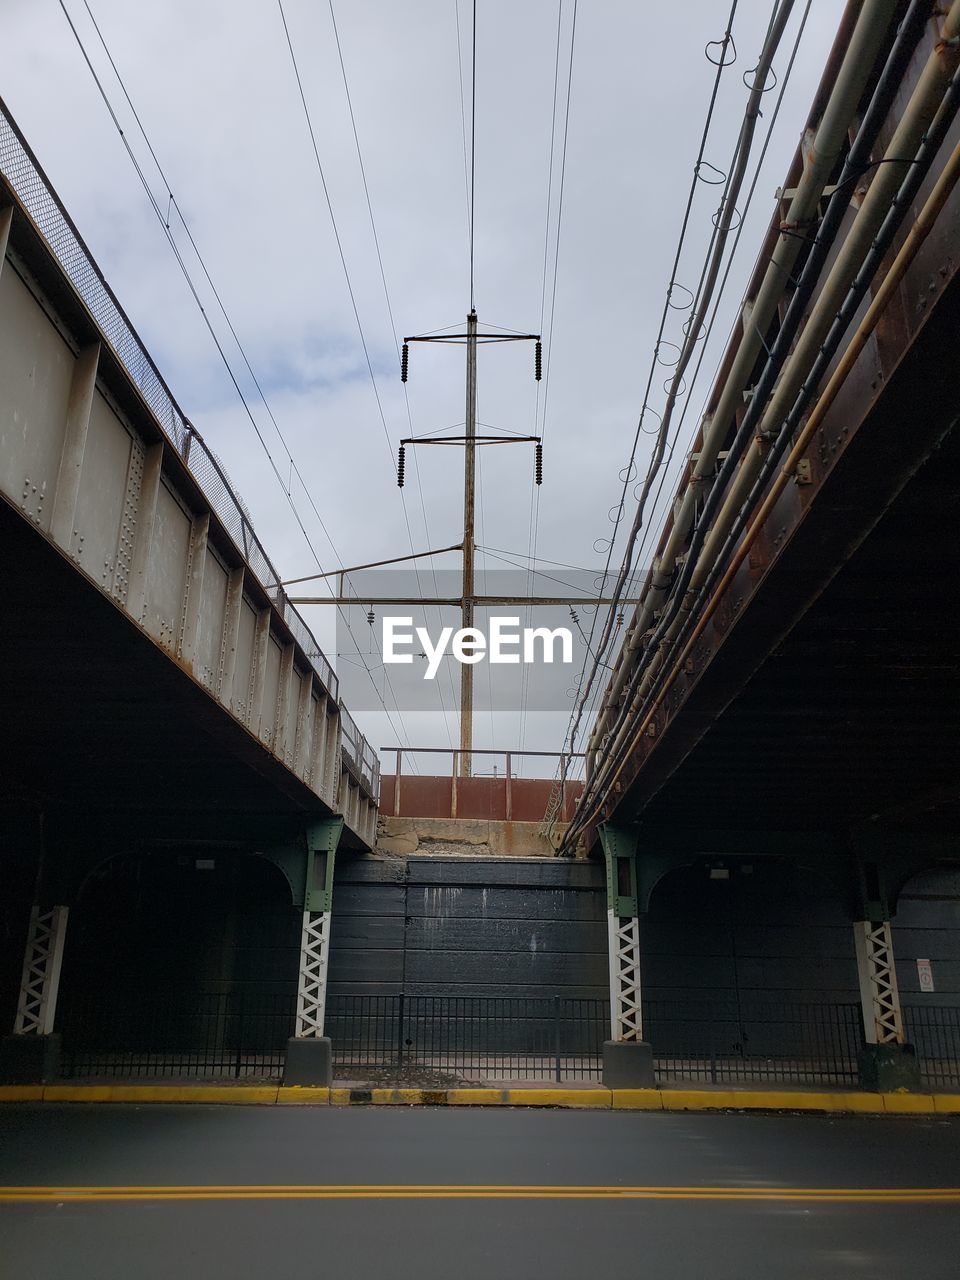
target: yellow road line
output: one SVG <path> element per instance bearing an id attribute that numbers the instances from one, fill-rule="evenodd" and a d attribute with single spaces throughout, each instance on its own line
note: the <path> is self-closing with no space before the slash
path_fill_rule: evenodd
<path id="1" fill-rule="evenodd" d="M 0 1186 L 0 1204 L 64 1202 L 97 1202 L 199 1200 L 372 1199 L 627 1199 L 709 1201 L 775 1201 L 895 1203 L 960 1203 L 960 1188 L 892 1188 L 724 1187 L 509 1185 L 408 1185 L 404 1184 L 306 1185 L 258 1185 L 134 1186 Z"/>

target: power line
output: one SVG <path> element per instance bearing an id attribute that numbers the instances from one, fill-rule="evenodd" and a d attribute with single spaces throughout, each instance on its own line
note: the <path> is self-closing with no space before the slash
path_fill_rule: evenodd
<path id="1" fill-rule="evenodd" d="M 284 10 L 282 0 L 278 0 L 278 6 L 305 119 L 329 214 L 350 299 L 390 458 L 391 468 L 396 476 L 393 451 L 379 390 L 349 271 L 320 156 L 311 114 L 308 106 L 290 31 Z M 377 235 L 355 122 L 332 4 L 331 11 L 348 102 L 373 232 L 381 267 L 381 273 L 395 344 L 399 349 Z M 413 551 L 414 540 L 402 491 L 400 495 L 408 541 Z M 450 741 L 450 735 L 446 709 L 443 703 L 442 687 L 438 681 L 437 686 L 445 728 Z M 418 594 L 423 598 L 418 571 Z M 425 531 L 429 534 L 424 506 Z"/>
<path id="2" fill-rule="evenodd" d="M 799 25 L 775 107 L 769 124 L 744 207 L 743 213 L 721 283 L 720 292 L 715 302 L 710 322 L 694 375 L 694 384 L 699 374 L 705 352 L 718 312 L 723 292 L 726 286 L 733 260 L 737 252 L 747 213 L 751 205 L 760 174 L 783 101 L 787 86 L 790 80 L 811 8 L 812 0 L 807 0 Z M 671 455 L 683 423 L 690 401 L 689 394 L 671 444 Z M 665 469 L 661 476 L 656 503 L 663 488 L 666 475 Z M 641 555 L 652 527 L 651 523 L 645 532 L 641 547 Z M 598 685 L 590 707 L 595 708 L 600 692 Z M 717 366 L 716 377 L 724 357 L 721 351 Z M 711 393 L 709 389 L 701 411 L 701 417 Z M 771 18 L 770 31 L 776 13 Z M 734 320 L 734 328 L 738 321 Z"/>
<path id="3" fill-rule="evenodd" d="M 366 173 L 345 63 L 334 7 L 333 0 L 328 0 L 331 19 L 365 197 L 369 220 L 374 241 L 385 302 L 398 359 L 400 355 L 400 344 L 384 266 L 382 253 Z M 414 457 L 414 466 L 427 545 L 431 545 L 429 526 L 418 462 Z M 447 709 L 443 699 L 443 686 L 438 680 L 436 686 L 448 742 L 452 745 Z M 407 387 L 403 383 L 403 391 L 407 418 L 411 435 L 414 431 Z M 413 551 L 413 541 L 406 509 L 406 500 L 402 489 L 400 495 L 410 546 Z M 416 570 L 418 592 L 422 602 L 423 594 L 419 565 Z M 456 700 L 452 675 L 448 667 L 447 674 L 455 706 Z M 435 568 L 431 565 L 435 594 L 440 595 Z"/>
<path id="4" fill-rule="evenodd" d="M 477 0 L 473 0 L 472 49 L 472 94 L 471 117 L 471 165 L 470 188 L 470 311 L 475 311 L 474 298 L 474 258 L 475 236 L 475 182 L 476 160 L 476 64 L 477 42 Z"/>
<path id="5" fill-rule="evenodd" d="M 732 37 L 732 29 L 738 6 L 738 0 L 733 0 L 716 62 L 717 67 L 687 199 L 649 371 L 641 409 L 625 473 L 625 478 L 605 564 L 604 577 L 609 573 L 611 562 L 637 450 L 670 308 L 673 291 L 677 284 L 677 275 L 701 170 L 722 76 L 729 63 L 726 56 Z M 578 695 L 568 728 L 567 742 L 574 742 L 597 669 L 596 663 L 587 677 L 585 662 L 578 681 Z M 611 606 L 605 630 L 606 637 L 597 647 L 601 653 L 605 650 L 615 606 Z M 658 459 L 656 450 L 652 463 L 662 461 L 662 448 Z M 591 641 L 599 614 L 595 616 L 590 635 Z M 628 540 L 625 562 L 631 545 Z"/>
<path id="6" fill-rule="evenodd" d="M 289 506 L 318 568 L 322 569 L 322 563 L 297 508 L 272 455 L 199 295 L 198 291 L 170 229 L 169 224 L 156 199 L 141 167 L 63 0 L 58 1 L 100 95 L 123 142 L 126 151 L 162 228 L 225 368 L 273 472 L 284 491 Z M 186 220 L 175 199 L 160 163 L 88 2 L 84 0 L 84 5 L 150 154 L 167 191 L 170 206 L 175 207 L 200 265 L 263 402 L 328 541 L 336 556 L 336 549 L 289 450 L 243 347 L 197 246 Z M 368 667 L 367 672 L 391 726 L 396 731 L 392 717 L 378 690 Z M 397 713 L 402 726 L 402 717 L 397 706 Z"/>
<path id="7" fill-rule="evenodd" d="M 553 346 L 553 337 L 565 176 L 578 0 L 574 0 L 567 79 L 562 146 L 549 331 L 547 335 L 547 355 L 541 412 L 540 383 L 537 387 L 534 431 L 544 439 L 547 425 L 547 409 Z M 544 327 L 551 217 L 563 9 L 563 0 L 559 0 L 551 120 L 543 263 L 539 328 L 543 333 Z M 528 554 L 535 560 L 538 537 L 540 502 L 540 487 L 532 483 L 528 532 Z M 518 740 L 521 748 L 524 742 L 527 700 L 529 689 L 529 673 L 525 670 L 522 679 L 520 721 Z M 529 624 L 531 614 L 528 608 L 525 621 Z"/>

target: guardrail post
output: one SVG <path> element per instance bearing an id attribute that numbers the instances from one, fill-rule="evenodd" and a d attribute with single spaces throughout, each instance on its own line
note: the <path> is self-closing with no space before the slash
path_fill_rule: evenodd
<path id="1" fill-rule="evenodd" d="M 507 821 L 511 821 L 513 813 L 512 796 L 512 753 L 508 751 L 505 754 L 505 817 Z"/>
<path id="2" fill-rule="evenodd" d="M 394 806 L 394 816 L 400 816 L 400 794 L 402 759 L 402 749 L 397 748 L 396 753 L 395 785 Z"/>

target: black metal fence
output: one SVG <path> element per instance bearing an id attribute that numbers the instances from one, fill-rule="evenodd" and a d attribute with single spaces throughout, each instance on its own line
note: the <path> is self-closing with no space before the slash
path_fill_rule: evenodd
<path id="1" fill-rule="evenodd" d="M 584 1081 L 600 1079 L 602 1044 L 609 1035 L 609 1005 L 601 999 L 393 995 L 330 995 L 325 1028 L 333 1043 L 335 1076 L 360 1083 L 454 1085 L 516 1080 Z M 65 1076 L 90 1078 L 278 1079 L 282 1073 L 285 1045 L 294 1028 L 294 994 L 236 991 L 157 997 L 83 997 L 61 1008 Z M 757 1081 L 847 1087 L 858 1084 L 858 1058 L 863 1040 L 859 1004 L 700 1004 L 649 1000 L 645 1005 L 645 1034 L 654 1047 L 657 1075 L 665 1083 L 744 1084 Z M 960 1009 L 907 1005 L 903 1011 L 908 1038 L 916 1047 L 926 1087 L 960 1087 Z"/>
<path id="2" fill-rule="evenodd" d="M 332 1039 L 335 1067 L 339 1075 L 350 1078 L 435 1079 L 437 1083 L 477 1083 L 500 1080 L 579 1080 L 599 1078 L 602 1042 L 608 1035 L 608 1006 L 605 1001 L 554 996 L 533 998 L 400 995 L 385 996 L 345 995 L 330 998 L 325 1029 Z"/>
<path id="3" fill-rule="evenodd" d="M 150 1079 L 177 1077 L 199 1079 L 269 1079 L 281 1076 L 285 1046 L 294 1026 L 295 1000 L 294 995 L 235 991 L 141 997 L 130 994 L 77 998 L 61 1007 L 59 1023 L 63 1039 L 63 1073 L 68 1077 Z"/>
<path id="4" fill-rule="evenodd" d="M 724 1006 L 714 1002 L 697 1005 L 652 1001 L 644 1005 L 645 1034 L 654 1048 L 658 1075 L 661 1079 L 719 1084 L 736 1084 L 760 1081 L 797 1084 L 856 1085 L 859 1077 L 858 1058 L 862 1043 L 862 1018 L 859 1004 L 787 1004 L 759 1003 Z"/>
<path id="5" fill-rule="evenodd" d="M 924 1084 L 933 1090 L 949 1087 L 960 1088 L 960 1009 L 925 1005 L 903 1005 L 904 1024 L 907 1040 L 915 1046 Z"/>

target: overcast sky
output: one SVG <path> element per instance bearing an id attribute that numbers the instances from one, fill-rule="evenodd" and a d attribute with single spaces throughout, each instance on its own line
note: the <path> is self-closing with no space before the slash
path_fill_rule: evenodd
<path id="1" fill-rule="evenodd" d="M 327 0 L 286 0 L 284 5 L 383 413 L 381 420 L 275 0 L 90 0 L 90 6 L 333 542 L 323 533 L 298 484 L 291 491 L 325 570 L 458 542 L 462 532 L 462 454 L 453 448 L 409 451 L 404 493 L 395 484 L 396 445 L 401 436 L 459 427 L 464 418 L 463 347 L 413 347 L 407 412 Z M 544 476 L 535 528 L 538 556 L 587 568 L 597 565 L 639 415 L 659 318 L 714 75 L 702 47 L 723 35 L 727 0 L 578 0 L 555 299 L 553 269 L 574 0 L 562 2 L 552 202 L 547 203 L 558 30 L 558 0 L 478 0 L 476 89 L 475 294 L 480 322 L 553 336 L 543 355 L 549 378 L 536 388 L 532 351 L 522 343 L 480 350 L 479 418 L 492 427 L 545 435 Z M 0 82 L 4 99 L 187 415 L 225 463 L 275 564 L 286 577 L 316 571 L 316 564 L 198 312 L 57 0 L 1 0 Z M 335 0 L 334 9 L 398 336 L 462 324 L 469 304 L 467 208 L 461 65 L 469 136 L 471 2 L 457 0 Z M 842 0 L 814 0 L 700 382 L 694 386 L 680 444 L 687 444 L 796 144 L 843 9 Z M 478 543 L 525 558 L 531 541 L 532 451 L 521 445 L 481 451 Z M 724 74 L 706 159 L 727 169 L 747 93 L 741 76 L 756 62 L 769 16 L 770 0 L 740 0 L 734 26 L 738 60 Z M 396 712 L 382 669 L 374 675 L 392 713 L 357 716 L 371 741 L 444 745 L 458 737 L 450 676 L 440 682 L 447 716 Z M 160 205 L 168 200 L 81 1 L 65 1 Z M 698 276 L 720 190 L 700 183 L 678 280 L 693 286 Z M 519 714 L 487 709 L 478 691 L 477 746 L 517 746 Z M 570 708 L 523 717 L 524 746 L 557 750 Z M 247 376 L 239 377 L 279 469 L 287 477 L 291 464 Z M 327 650 L 336 649 L 331 610 L 303 610 Z M 775 68 L 782 77 L 804 5 L 798 1 Z M 238 375 L 243 367 L 207 292 L 202 295 Z M 654 382 L 653 409 L 662 407 L 665 366 Z M 665 337 L 679 341 L 684 312 L 677 310 Z M 198 281 L 181 226 L 170 224 Z M 644 471 L 651 442 L 645 440 L 637 464 Z"/>

